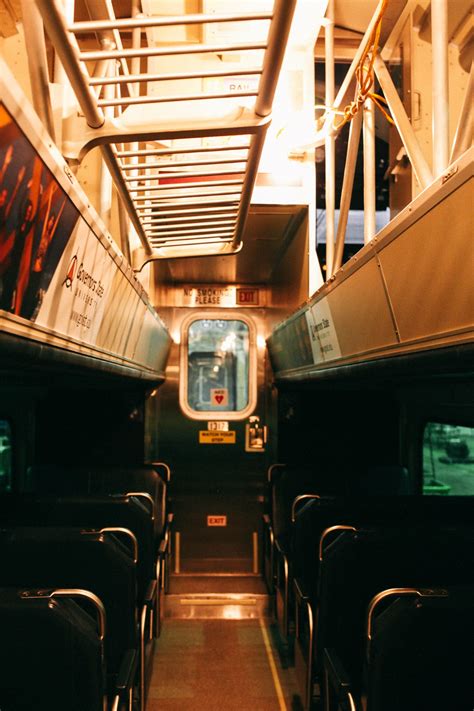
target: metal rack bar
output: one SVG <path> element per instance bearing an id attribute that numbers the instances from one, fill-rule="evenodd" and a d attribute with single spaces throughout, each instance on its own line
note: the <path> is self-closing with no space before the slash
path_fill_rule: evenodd
<path id="1" fill-rule="evenodd" d="M 183 228 L 184 226 L 189 233 L 195 232 L 195 228 L 199 228 L 199 231 L 203 230 L 206 231 L 227 231 L 229 226 L 235 226 L 236 222 L 236 219 L 232 220 L 224 220 L 218 223 L 212 222 L 191 222 L 184 225 L 180 224 L 172 225 L 168 225 L 152 224 L 146 231 L 147 235 L 154 234 L 163 234 L 167 233 L 171 234 L 175 232 L 183 232 Z"/>
<path id="2" fill-rule="evenodd" d="M 191 226 L 195 224 L 214 224 L 221 223 L 230 224 L 229 218 L 231 218 L 232 214 L 228 214 L 218 215 L 212 214 L 210 215 L 202 215 L 203 219 L 212 219 L 211 223 L 201 222 L 197 223 L 196 219 L 199 215 L 193 215 L 190 217 L 164 218 L 162 217 L 142 220 L 142 226 L 153 225 L 162 225 L 172 227 L 176 225 L 187 225 Z M 235 210 L 233 216 L 237 217 L 237 213 Z M 235 219 L 231 222 L 235 223 Z"/>
<path id="3" fill-rule="evenodd" d="M 273 13 L 263 12 L 208 15 L 202 13 L 168 17 L 148 17 L 140 14 L 138 0 L 130 2 L 130 18 L 115 18 L 111 1 L 102 0 L 90 6 L 91 20 L 86 22 L 67 22 L 59 0 L 38 0 L 37 5 L 50 38 L 74 90 L 81 110 L 91 130 L 75 150 L 80 157 L 93 147 L 99 144 L 120 198 L 149 258 L 152 254 L 158 239 L 182 247 L 193 244 L 192 255 L 198 255 L 200 244 L 208 255 L 210 245 L 226 245 L 225 254 L 239 249 L 265 135 L 270 121 L 262 120 L 269 115 L 296 0 L 274 0 Z M 258 20 L 269 22 L 267 41 L 162 45 L 143 46 L 142 38 L 146 29 L 216 23 L 254 22 Z M 246 109 L 237 119 L 193 123 L 192 114 L 186 125 L 174 126 L 172 120 L 157 122 L 145 109 L 148 105 L 175 104 L 179 102 L 234 101 L 249 97 L 255 99 L 255 110 Z M 140 70 L 142 58 L 204 55 L 249 52 L 256 54 L 252 64 L 237 72 L 234 67 L 146 74 Z M 194 92 L 160 96 L 140 95 L 140 86 L 158 82 L 231 77 L 236 75 L 259 77 L 258 89 L 233 93 L 225 90 L 206 94 Z M 126 108 L 143 105 L 143 126 L 127 127 Z M 96 34 L 101 48 L 80 50 L 76 36 Z M 181 162 L 144 161 L 139 159 L 179 155 L 185 159 Z M 120 74 L 108 75 L 104 67 L 118 61 Z M 219 138 L 220 145 L 196 146 L 195 141 Z M 131 32 L 133 46 L 124 48 L 121 32 Z M 236 145 L 223 145 L 223 140 L 237 136 Z M 126 219 L 121 215 L 121 231 L 126 230 Z M 120 94 L 125 84 L 129 94 Z M 171 140 L 178 145 L 162 145 Z M 158 147 L 143 145 L 158 142 Z M 245 40 L 245 23 L 241 29 Z M 114 106 L 120 110 L 113 115 Z"/>
<path id="4" fill-rule="evenodd" d="M 194 173 L 190 171 L 182 173 L 153 173 L 149 174 L 145 173 L 138 173 L 136 177 L 130 178 L 124 178 L 125 182 L 147 181 L 147 182 L 159 180 L 180 180 L 190 178 L 208 178 L 214 175 L 218 176 L 235 175 L 241 175 L 246 171 L 239 169 L 234 170 L 223 170 L 218 172 L 210 171 L 206 173 Z M 228 184 L 227 180 L 224 184 Z M 189 185 L 193 185 L 193 183 L 189 183 Z"/>
<path id="5" fill-rule="evenodd" d="M 215 245 L 216 246 L 226 245 L 231 243 L 231 239 L 223 239 L 217 238 L 204 240 L 201 238 L 194 238 L 196 239 L 184 240 L 166 240 L 153 243 L 153 248 L 168 247 L 180 247 L 201 246 L 206 247 Z M 175 256 L 188 256 L 184 251 L 183 254 Z"/>
<path id="6" fill-rule="evenodd" d="M 137 206 L 137 208 L 142 214 L 143 208 L 153 207 L 154 211 L 154 214 L 165 215 L 172 213 L 176 214 L 175 208 L 179 207 L 179 212 L 183 214 L 193 214 L 196 209 L 202 202 L 202 200 L 193 203 L 161 202 L 150 205 Z M 235 199 L 232 203 L 227 204 L 233 205 L 233 209 L 238 211 L 239 200 Z M 206 204 L 210 204 L 219 205 L 218 201 L 206 201 Z M 202 214 L 198 212 L 197 214 Z"/>
<path id="7" fill-rule="evenodd" d="M 151 187 L 144 187 L 130 188 L 131 193 L 156 192 L 163 192 L 180 188 L 181 191 L 190 189 L 197 190 L 207 188 L 219 187 L 237 185 L 243 185 L 243 181 L 235 181 L 229 180 L 227 181 L 219 181 L 190 183 L 183 183 L 181 188 L 179 185 L 166 185 Z M 184 193 L 178 192 L 173 196 L 178 197 Z M 205 192 L 200 194 L 203 195 L 218 194 L 216 193 L 207 193 Z M 167 198 L 171 197 L 171 194 L 167 194 Z M 224 195 L 228 193 L 220 193 Z"/>
<path id="8" fill-rule="evenodd" d="M 151 83 L 163 81 L 177 81 L 193 79 L 219 78 L 232 77 L 236 76 L 235 68 L 233 71 L 226 70 L 202 72 L 188 72 L 156 74 L 142 74 L 138 73 L 125 76 L 120 76 L 102 81 L 96 78 L 92 78 L 89 82 L 90 86 L 101 84 L 113 83 L 115 84 L 133 82 Z M 243 69 L 238 71 L 238 76 L 250 76 L 261 75 L 263 69 Z"/>
<path id="9" fill-rule="evenodd" d="M 98 32 L 116 29 L 120 31 L 131 29 L 144 29 L 158 27 L 167 27 L 179 25 L 206 24 L 232 22 L 251 22 L 259 20 L 271 20 L 273 15 L 270 13 L 262 13 L 228 14 L 191 14 L 183 16 L 155 17 L 139 16 L 141 17 L 98 21 L 92 22 L 88 21 L 84 22 L 76 22 L 69 25 L 68 30 L 76 34 L 81 33 Z"/>
<path id="10" fill-rule="evenodd" d="M 166 168 L 176 168 L 200 166 L 208 166 L 246 163 L 244 159 L 237 160 L 228 158 L 230 159 L 223 159 L 207 161 L 184 162 L 180 161 L 172 162 L 162 162 L 127 164 L 120 164 L 123 171 L 145 168 L 157 168 L 161 169 Z"/>
<path id="11" fill-rule="evenodd" d="M 241 52 L 261 50 L 265 50 L 267 47 L 266 43 L 258 43 L 226 44 L 209 45 L 205 44 L 187 45 L 179 45 L 166 47 L 134 48 L 121 50 L 108 50 L 103 52 L 99 50 L 79 52 L 79 59 L 82 61 L 95 61 L 103 59 L 126 59 L 134 57 L 140 57 L 142 58 L 164 56 L 189 55 L 196 54 L 220 54 L 230 52 L 236 53 Z"/>
<path id="12" fill-rule="evenodd" d="M 184 196 L 182 197 L 178 196 L 167 196 L 160 199 L 155 196 L 144 196 L 140 198 L 136 198 L 135 202 L 142 201 L 146 202 L 149 201 L 149 204 L 143 207 L 150 207 L 154 205 L 161 210 L 169 206 L 174 208 L 178 207 L 183 210 L 187 209 L 187 205 L 194 209 L 196 205 L 202 205 L 202 199 L 205 195 L 189 197 Z M 210 198 L 222 198 L 218 200 L 210 199 L 206 199 L 206 205 L 239 205 L 240 193 L 232 192 L 217 192 L 210 194 Z M 225 201 L 221 199 L 227 196 L 231 197 L 231 200 Z"/>
<path id="13" fill-rule="evenodd" d="M 223 99 L 232 99 L 246 97 L 257 96 L 257 91 L 253 91 L 233 92 L 225 92 L 213 94 L 176 95 L 160 96 L 152 96 L 124 97 L 113 99 L 106 99 L 98 100 L 98 106 L 102 107 L 113 106 L 125 106 L 176 102 L 189 101 L 195 101 Z"/>
<path id="14" fill-rule="evenodd" d="M 197 148 L 186 148 L 180 149 L 176 148 L 162 149 L 141 149 L 134 151 L 117 151 L 117 157 L 149 156 L 156 156 L 201 153 L 209 153 L 225 151 L 236 151 L 247 150 L 250 148 L 250 144 L 239 146 L 227 146 L 211 147 L 205 146 Z"/>

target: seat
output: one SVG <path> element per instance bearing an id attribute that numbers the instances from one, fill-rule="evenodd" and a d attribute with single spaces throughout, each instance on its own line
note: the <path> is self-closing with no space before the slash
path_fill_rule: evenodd
<path id="1" fill-rule="evenodd" d="M 118 495 L 90 496 L 53 496 L 13 494 L 7 494 L 0 497 L 0 520 L 5 524 L 43 526 L 73 526 L 98 530 L 105 528 L 124 528 L 131 531 L 136 538 L 139 552 L 137 566 L 138 599 L 143 600 L 152 580 L 156 580 L 156 557 L 154 547 L 153 524 L 149 511 L 137 497 Z"/>
<path id="2" fill-rule="evenodd" d="M 39 494 L 74 495 L 106 495 L 115 494 L 128 495 L 131 491 L 136 496 L 141 499 L 145 506 L 149 506 L 154 520 L 155 539 L 158 547 L 166 532 L 168 515 L 167 504 L 167 482 L 154 467 L 99 467 L 95 466 L 79 467 L 56 465 L 37 465 L 30 468 L 28 474 L 28 489 Z"/>
<path id="3" fill-rule="evenodd" d="M 308 501 L 297 511 L 293 530 L 292 569 L 294 578 L 296 631 L 295 650 L 295 662 L 302 696 L 305 700 L 305 706 L 309 707 L 313 684 L 318 680 L 317 670 L 313 668 L 313 645 L 315 620 L 318 613 L 319 579 L 322 553 L 326 545 L 331 542 L 331 529 L 336 528 L 332 536 L 340 534 L 346 529 L 368 524 L 394 527 L 403 532 L 403 525 L 417 525 L 431 527 L 441 524 L 468 525 L 472 522 L 473 507 L 469 497 L 453 497 L 443 500 L 435 496 L 372 496 L 368 497 L 325 497 Z M 324 533 L 324 543 L 320 544 Z"/>
<path id="4" fill-rule="evenodd" d="M 74 526 L 101 532 L 107 530 L 124 538 L 126 545 L 137 546 L 137 551 L 132 555 L 136 560 L 137 595 L 135 601 L 139 617 L 141 686 L 144 688 L 146 672 L 152 662 L 153 640 L 160 632 L 161 609 L 160 582 L 162 557 L 160 552 L 157 561 L 154 543 L 153 522 L 148 509 L 135 496 L 108 496 L 60 497 L 11 494 L 0 497 L 0 520 L 11 525 L 38 526 Z"/>
<path id="5" fill-rule="evenodd" d="M 264 554 L 267 585 L 270 591 L 275 593 L 275 603 L 276 615 L 282 637 L 289 641 L 292 616 L 292 602 L 291 571 L 292 560 L 291 552 L 293 505 L 296 499 L 300 501 L 326 494 L 341 493 L 345 486 L 343 477 L 331 474 L 326 470 L 314 468 L 306 468 L 299 465 L 277 465 L 269 469 L 268 496 L 268 511 L 264 516 Z"/>
<path id="6" fill-rule="evenodd" d="M 365 653 L 365 632 L 368 607 L 375 595 L 388 588 L 413 587 L 441 588 L 442 586 L 474 585 L 474 527 L 413 526 L 403 525 L 403 527 L 364 527 L 343 531 L 326 547 L 321 560 L 314 642 L 312 652 L 315 671 L 322 678 L 325 649 L 331 650 L 333 659 L 338 659 L 337 666 L 343 668 L 351 682 L 352 696 L 360 702 L 363 691 L 363 676 Z M 327 699 L 329 695 L 328 679 L 326 675 L 323 696 Z"/>
<path id="7" fill-rule="evenodd" d="M 33 590 L 2 588 L 0 592 L 0 624 L 2 631 L 0 650 L 0 708 L 5 711 L 62 711 L 66 708 L 70 711 L 103 711 L 103 702 L 106 691 L 106 682 L 101 633 L 93 617 L 76 603 L 78 591 L 44 591 L 39 594 Z"/>
<path id="8" fill-rule="evenodd" d="M 474 586 L 453 588 L 404 589 L 396 591 L 384 591 L 371 603 L 366 654 L 365 689 L 368 711 L 400 711 L 419 711 L 426 708 L 432 711 L 464 711 L 471 708 L 474 697 Z"/>
<path id="9" fill-rule="evenodd" d="M 114 695 L 117 681 L 123 672 L 123 666 L 127 660 L 138 659 L 140 646 L 137 605 L 136 565 L 128 550 L 112 535 L 72 528 L 31 527 L 2 529 L 0 533 L 0 557 L 2 561 L 0 572 L 0 586 L 32 588 L 36 590 L 60 588 L 87 590 L 95 595 L 102 603 L 105 609 L 107 629 L 104 646 L 107 669 L 107 691 L 111 699 Z M 133 664 L 128 671 L 133 675 Z"/>

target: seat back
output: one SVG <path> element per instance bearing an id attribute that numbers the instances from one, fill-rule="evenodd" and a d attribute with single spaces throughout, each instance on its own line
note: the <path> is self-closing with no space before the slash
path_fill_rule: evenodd
<path id="1" fill-rule="evenodd" d="M 2 529 L 0 533 L 0 583 L 1 587 L 54 588 L 75 588 L 87 590 L 99 597 L 105 607 L 107 620 L 107 632 L 105 647 L 108 669 L 112 674 L 117 672 L 126 650 L 137 648 L 136 568 L 130 554 L 115 537 L 73 528 L 30 527 L 18 528 Z"/>
<path id="2" fill-rule="evenodd" d="M 392 496 L 407 495 L 414 492 L 411 491 L 408 469 L 399 465 L 382 465 L 369 467 L 356 478 L 352 487 L 353 491 L 356 496 Z"/>
<path id="3" fill-rule="evenodd" d="M 141 501 L 132 496 L 70 496 L 66 497 L 23 495 L 6 495 L 0 497 L 0 520 L 4 525 L 61 526 L 72 526 L 97 530 L 108 527 L 127 528 L 134 534 L 138 543 L 137 581 L 138 585 L 138 601 L 143 600 L 149 581 L 155 576 L 155 553 L 153 523 L 148 511 Z"/>
<path id="4" fill-rule="evenodd" d="M 37 597 L 31 592 L 26 598 L 22 590 L 11 589 L 0 589 L 0 627 L 2 631 L 0 650 L 0 708 L 4 711 L 62 711 L 66 708 L 70 711 L 103 711 L 102 701 L 105 690 L 105 680 L 102 665 L 102 646 L 93 619 L 71 599 L 55 599 L 52 605 L 49 597 Z"/>
<path id="5" fill-rule="evenodd" d="M 295 498 L 303 494 L 314 494 L 322 496 L 341 492 L 342 483 L 336 475 L 331 475 L 327 472 L 318 470 L 314 468 L 305 468 L 293 466 L 287 466 L 276 470 L 271 487 L 271 516 L 275 538 L 281 542 L 287 539 L 291 530 L 292 507 Z"/>
<path id="6" fill-rule="evenodd" d="M 292 544 L 291 552 L 294 578 L 298 580 L 301 589 L 313 599 L 317 596 L 320 563 L 319 558 L 320 540 L 324 531 L 333 526 L 343 525 L 356 527 L 367 524 L 411 525 L 462 524 L 468 525 L 473 519 L 473 497 L 451 497 L 442 499 L 436 496 L 410 496 L 396 496 L 322 497 L 318 500 L 308 501 L 297 513 L 293 527 Z"/>
<path id="7" fill-rule="evenodd" d="M 368 657 L 367 678 L 368 711 L 383 709 L 387 711 L 418 711 L 425 708 L 431 711 L 463 711 L 471 708 L 474 697 L 474 586 L 451 588 L 400 597 L 391 596 L 391 603 L 374 619 Z"/>
<path id="8" fill-rule="evenodd" d="M 149 496 L 153 505 L 154 528 L 156 541 L 158 545 L 162 537 L 166 521 L 167 510 L 166 506 L 167 488 L 167 483 L 153 467 L 65 467 L 57 465 L 42 465 L 29 468 L 29 489 L 39 494 L 73 495 L 125 495 L 131 492 L 139 492 Z M 141 500 L 147 508 L 146 496 Z"/>
<path id="9" fill-rule="evenodd" d="M 323 648 L 335 648 L 357 690 L 361 682 L 367 608 L 373 597 L 382 590 L 399 587 L 442 587 L 446 585 L 474 584 L 474 527 L 465 528 L 419 525 L 390 528 L 386 526 L 360 528 L 355 531 L 344 531 L 326 548 L 320 567 L 318 594 L 318 609 L 315 648 L 317 665 L 321 670 Z"/>

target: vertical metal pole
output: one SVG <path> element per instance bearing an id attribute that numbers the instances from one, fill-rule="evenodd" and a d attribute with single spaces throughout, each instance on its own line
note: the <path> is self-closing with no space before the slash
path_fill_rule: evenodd
<path id="1" fill-rule="evenodd" d="M 474 64 L 472 64 L 462 108 L 459 116 L 458 123 L 453 143 L 450 159 L 450 164 L 472 146 L 474 126 L 474 104 L 473 100 L 474 92 Z"/>
<path id="2" fill-rule="evenodd" d="M 112 201 L 112 177 L 105 164 L 103 159 L 101 163 L 100 188 L 100 192 L 99 213 L 107 229 L 110 231 Z M 115 98 L 115 86 L 106 84 L 103 88 L 103 92 L 104 98 Z M 115 60 L 109 60 L 106 73 L 107 78 L 116 75 L 116 69 Z M 104 113 L 107 118 L 114 118 L 114 107 L 106 107 Z M 106 43 L 110 43 L 110 40 L 102 40 L 101 44 Z"/>
<path id="3" fill-rule="evenodd" d="M 418 142 L 415 132 L 411 124 L 393 81 L 385 64 L 379 54 L 375 59 L 374 66 L 375 72 L 379 81 L 392 116 L 401 139 L 406 150 L 411 164 L 417 178 L 422 188 L 426 188 L 433 180 L 432 173 Z"/>
<path id="4" fill-rule="evenodd" d="M 132 47 L 135 49 L 141 47 L 141 29 L 132 29 Z M 133 75 L 137 75 L 141 73 L 141 57 L 133 57 L 131 60 L 131 72 Z M 136 18 L 141 11 L 141 0 L 132 0 L 131 5 L 131 17 Z M 130 247 L 127 229 L 127 251 L 126 256 L 131 264 L 131 260 Z M 130 150 L 135 151 L 139 149 L 139 145 L 137 142 L 130 144 Z M 140 83 L 136 83 L 135 86 L 136 96 L 140 95 Z M 131 164 L 138 163 L 139 159 L 135 156 L 130 159 Z M 138 169 L 130 172 L 131 177 L 138 175 Z M 136 187 L 137 183 L 132 185 Z M 144 61 L 148 62 L 148 58 Z"/>
<path id="5" fill-rule="evenodd" d="M 333 272 L 335 231 L 335 139 L 334 135 L 328 135 L 325 140 L 325 198 L 326 220 L 326 278 L 330 277 Z M 325 27 L 325 103 L 328 108 L 334 105 L 335 92 L 334 49 L 334 0 L 329 0 L 326 16 L 327 20 Z"/>
<path id="6" fill-rule="evenodd" d="M 174 549 L 175 553 L 174 566 L 174 572 L 177 574 L 181 573 L 180 572 L 180 532 L 176 531 L 175 534 L 175 544 Z"/>
<path id="7" fill-rule="evenodd" d="M 449 163 L 449 92 L 448 73 L 449 69 L 448 46 L 448 0 L 432 0 L 431 7 L 432 62 L 433 112 L 433 167 L 434 177 L 439 176 L 447 167 Z"/>
<path id="8" fill-rule="evenodd" d="M 121 202 L 119 200 L 118 205 L 119 222 L 120 234 L 120 243 L 121 249 L 128 262 L 131 263 L 131 254 L 130 249 L 129 236 L 130 222 L 127 214 Z"/>
<path id="9" fill-rule="evenodd" d="M 134 28 L 132 31 L 132 45 L 133 49 L 140 48 L 141 44 L 141 28 Z M 133 57 L 131 60 L 131 74 L 136 75 L 141 74 L 140 69 L 141 57 Z M 131 17 L 135 19 L 139 15 L 141 10 L 140 6 L 141 4 L 140 0 L 131 0 Z M 140 84 L 136 82 L 135 86 L 136 94 L 140 95 Z"/>
<path id="10" fill-rule="evenodd" d="M 372 240 L 375 235 L 376 227 L 376 166 L 375 143 L 375 108 L 372 100 L 369 97 L 365 102 L 363 110 L 363 165 L 364 197 L 364 245 Z"/>
<path id="11" fill-rule="evenodd" d="M 350 124 L 350 129 L 341 196 L 339 218 L 336 241 L 334 265 L 334 272 L 340 268 L 342 263 L 345 235 L 347 224 L 355 173 L 360 135 L 362 122 L 362 111 L 359 111 L 352 120 Z"/>
<path id="12" fill-rule="evenodd" d="M 259 85 L 259 90 L 254 109 L 256 114 L 263 117 L 269 115 L 272 109 L 272 104 L 284 55 L 280 48 L 287 43 L 296 4 L 296 0 L 274 0 L 273 17 L 270 26 L 267 42 L 267 47 Z"/>
<path id="13" fill-rule="evenodd" d="M 35 3 L 27 0 L 21 0 L 22 15 L 26 46 L 33 105 L 40 119 L 53 140 L 55 142 L 55 133 L 53 115 L 50 97 L 49 77 L 45 42 L 43 21 L 40 13 Z"/>
<path id="14" fill-rule="evenodd" d="M 60 59 L 57 53 L 55 53 L 54 62 L 54 82 L 66 86 L 70 87 L 70 85 L 66 72 Z M 63 13 L 69 25 L 73 24 L 74 20 L 75 4 L 75 0 L 62 0 Z"/>
<path id="15" fill-rule="evenodd" d="M 257 531 L 252 533 L 253 555 L 253 563 L 252 572 L 257 575 L 259 571 L 259 562 L 258 555 L 259 557 L 258 546 L 258 535 Z"/>

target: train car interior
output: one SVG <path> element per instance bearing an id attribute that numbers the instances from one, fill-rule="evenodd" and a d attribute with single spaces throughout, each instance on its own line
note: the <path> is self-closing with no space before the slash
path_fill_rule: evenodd
<path id="1" fill-rule="evenodd" d="M 0 629 L 0 711 L 472 711 L 474 704 L 474 245 L 473 237 L 474 15 L 467 0 L 0 0 Z"/>

